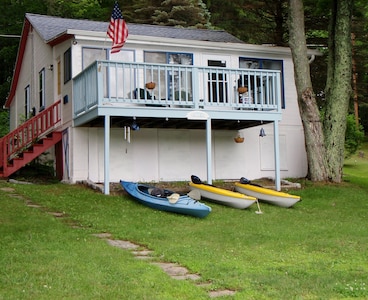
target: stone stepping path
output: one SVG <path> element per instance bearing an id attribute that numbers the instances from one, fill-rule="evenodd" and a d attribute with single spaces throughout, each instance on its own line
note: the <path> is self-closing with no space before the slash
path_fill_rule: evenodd
<path id="1" fill-rule="evenodd" d="M 153 251 L 152 251 L 130 241 L 122 240 L 118 240 L 112 239 L 112 235 L 109 233 L 99 233 L 93 235 L 99 238 L 106 240 L 109 245 L 123 249 L 128 250 L 138 259 L 152 260 Z M 202 278 L 197 274 L 190 273 L 188 269 L 175 263 L 163 262 L 152 261 L 150 263 L 159 267 L 168 275 L 172 278 L 178 280 L 187 280 L 198 281 Z M 236 291 L 230 290 L 217 290 L 215 291 L 210 291 L 209 294 L 211 298 L 234 295 Z M 212 283 L 198 283 L 197 286 L 202 287 L 209 287 Z"/>
<path id="2" fill-rule="evenodd" d="M 113 239 L 110 233 L 103 232 L 103 233 L 92 234 L 96 237 L 105 240 L 109 245 L 130 251 L 137 259 L 148 260 L 148 261 L 153 259 L 153 251 L 132 242 L 124 240 L 119 240 Z M 202 278 L 197 274 L 190 273 L 188 269 L 175 263 L 151 261 L 150 263 L 159 267 L 170 277 L 177 280 L 187 280 L 198 281 Z M 1 188 L 1 190 L 9 193 L 9 196 L 17 199 L 24 200 L 26 205 L 31 208 L 42 209 L 47 213 L 57 218 L 63 218 L 68 216 L 62 212 L 49 212 L 46 208 L 32 202 L 20 195 L 15 193 L 15 189 L 6 187 L 5 188 Z M 209 297 L 212 298 L 235 295 L 236 291 L 225 289 L 223 290 L 209 291 Z M 196 285 L 199 287 L 204 287 L 208 288 L 212 284 L 200 282 Z M 73 228 L 82 228 L 73 222 L 69 225 Z"/>

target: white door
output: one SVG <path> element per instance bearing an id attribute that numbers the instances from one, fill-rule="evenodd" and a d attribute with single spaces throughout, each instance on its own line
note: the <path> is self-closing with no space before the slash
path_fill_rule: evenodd
<path id="1" fill-rule="evenodd" d="M 207 74 L 203 74 L 203 90 L 204 98 L 205 102 L 221 104 L 222 103 L 228 103 L 232 97 L 230 94 L 233 88 L 232 81 L 229 74 L 226 69 L 230 67 L 231 63 L 230 56 L 203 55 L 202 60 L 203 58 L 202 64 L 205 66 L 210 67 L 206 73 Z M 212 67 L 217 69 L 212 69 Z"/>

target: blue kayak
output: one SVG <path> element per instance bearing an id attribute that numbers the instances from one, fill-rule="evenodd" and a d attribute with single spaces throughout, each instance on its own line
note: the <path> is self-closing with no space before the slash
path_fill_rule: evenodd
<path id="1" fill-rule="evenodd" d="M 180 195 L 169 190 L 164 189 L 160 189 L 149 185 L 132 182 L 129 182 L 120 180 L 120 183 L 124 189 L 128 194 L 139 202 L 151 208 L 158 210 L 188 215 L 196 217 L 203 218 L 207 216 L 211 211 L 211 207 L 193 199 L 186 195 Z"/>

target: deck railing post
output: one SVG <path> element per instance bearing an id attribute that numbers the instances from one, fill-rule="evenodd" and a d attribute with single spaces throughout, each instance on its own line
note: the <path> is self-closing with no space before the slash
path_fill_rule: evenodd
<path id="1" fill-rule="evenodd" d="M 282 103 L 281 105 L 282 100 L 281 85 L 281 75 L 279 71 L 277 74 L 276 72 L 276 87 L 274 87 L 274 88 L 276 95 L 276 99 L 277 111 L 280 112 L 281 112 L 282 108 Z"/>
<path id="2" fill-rule="evenodd" d="M 198 109 L 199 107 L 200 100 L 199 93 L 199 72 L 198 68 L 193 68 L 192 77 L 193 97 L 192 95 L 194 105 L 194 109 Z"/>
<path id="3" fill-rule="evenodd" d="M 98 105 L 102 105 L 102 103 L 104 96 L 104 83 L 105 85 L 103 78 L 103 64 L 100 60 L 96 65 L 97 72 L 96 76 L 97 76 L 96 80 L 97 80 L 96 88 L 97 96 L 97 101 Z M 106 87 L 109 92 L 110 88 L 110 87 L 108 86 Z M 88 110 L 88 108 L 85 109 Z M 109 84 L 108 82 L 107 84 Z"/>

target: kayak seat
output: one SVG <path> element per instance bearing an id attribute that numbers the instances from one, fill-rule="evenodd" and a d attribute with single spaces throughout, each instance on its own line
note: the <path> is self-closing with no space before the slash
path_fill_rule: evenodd
<path id="1" fill-rule="evenodd" d="M 155 187 L 155 189 L 154 187 L 150 193 L 152 196 L 159 197 L 164 197 L 162 198 L 166 197 L 165 192 L 163 189 Z"/>

